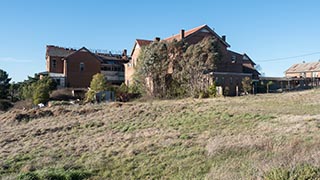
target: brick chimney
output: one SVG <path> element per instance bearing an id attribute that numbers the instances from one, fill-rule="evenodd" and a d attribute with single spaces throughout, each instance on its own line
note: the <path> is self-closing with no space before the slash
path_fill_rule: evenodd
<path id="1" fill-rule="evenodd" d="M 160 41 L 160 37 L 155 37 L 154 42 L 159 42 Z"/>
<path id="2" fill-rule="evenodd" d="M 123 56 L 127 56 L 127 49 L 124 49 L 122 55 Z"/>
<path id="3" fill-rule="evenodd" d="M 127 49 L 124 49 L 122 55 L 122 59 L 127 59 Z"/>
<path id="4" fill-rule="evenodd" d="M 224 42 L 226 42 L 226 35 L 222 35 L 222 37 L 221 37 Z"/>
<path id="5" fill-rule="evenodd" d="M 185 38 L 185 31 L 186 30 L 182 29 L 181 28 L 180 35 L 181 40 Z"/>

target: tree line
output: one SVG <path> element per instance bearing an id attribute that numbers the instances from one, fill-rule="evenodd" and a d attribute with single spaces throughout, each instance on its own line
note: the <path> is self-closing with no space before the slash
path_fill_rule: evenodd
<path id="1" fill-rule="evenodd" d="M 37 74 L 34 75 L 34 77 L 28 76 L 28 79 L 22 82 L 16 83 L 14 82 L 10 83 L 11 79 L 6 71 L 0 69 L 0 110 L 6 110 L 12 106 L 12 103 L 22 100 L 31 100 L 34 105 L 36 105 L 40 103 L 45 103 L 49 101 L 50 96 L 50 92 L 56 89 L 57 84 L 53 80 L 48 77 L 44 77 L 40 79 L 40 76 Z"/>

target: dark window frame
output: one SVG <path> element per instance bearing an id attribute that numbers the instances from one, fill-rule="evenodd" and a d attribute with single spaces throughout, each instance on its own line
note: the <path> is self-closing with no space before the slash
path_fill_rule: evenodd
<path id="1" fill-rule="evenodd" d="M 80 67 L 80 72 L 83 72 L 85 69 L 85 64 L 82 62 L 80 62 L 79 69 Z"/>

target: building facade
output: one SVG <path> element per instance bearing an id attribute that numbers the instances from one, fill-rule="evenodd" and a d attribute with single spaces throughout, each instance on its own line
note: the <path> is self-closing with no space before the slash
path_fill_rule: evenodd
<path id="1" fill-rule="evenodd" d="M 320 62 L 311 62 L 309 63 L 305 63 L 293 64 L 290 68 L 285 71 L 285 76 L 287 77 L 304 78 L 316 78 L 320 77 Z"/>
<path id="2" fill-rule="evenodd" d="M 128 58 L 126 54 L 126 50 L 124 50 L 122 55 L 107 53 L 92 52 L 84 47 L 77 50 L 69 48 L 64 48 L 56 46 L 48 45 L 46 49 L 46 72 L 40 74 L 47 75 L 58 83 L 58 88 L 70 87 L 73 88 L 85 88 L 89 87 L 92 79 L 93 75 L 100 73 L 104 74 L 106 79 L 108 83 L 113 84 L 117 84 L 119 85 L 124 82 L 124 64 L 128 62 Z"/>
<path id="3" fill-rule="evenodd" d="M 205 38 L 209 37 L 213 37 L 217 39 L 221 57 L 221 61 L 217 62 L 213 75 L 216 84 L 224 89 L 228 88 L 228 95 L 235 95 L 239 94 L 242 87 L 241 83 L 243 78 L 248 77 L 254 80 L 258 80 L 260 73 L 254 68 L 255 64 L 250 58 L 247 54 L 242 54 L 229 50 L 230 46 L 226 40 L 226 36 L 220 36 L 216 33 L 207 25 L 203 25 L 187 31 L 181 29 L 180 33 L 164 39 L 162 40 L 170 42 L 175 39 L 178 41 L 182 40 L 190 45 L 195 44 L 201 41 Z M 140 51 L 143 47 L 152 43 L 152 40 L 147 40 L 137 39 L 134 44 L 133 49 L 131 53 L 131 60 L 125 64 L 125 83 L 129 86 L 133 80 L 133 76 L 138 60 Z M 160 41 L 160 38 L 155 38 L 155 41 Z"/>

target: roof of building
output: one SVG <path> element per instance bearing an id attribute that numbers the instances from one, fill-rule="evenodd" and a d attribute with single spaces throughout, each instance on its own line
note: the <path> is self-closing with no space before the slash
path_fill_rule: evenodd
<path id="1" fill-rule="evenodd" d="M 76 51 L 76 49 L 68 48 L 61 47 L 52 45 L 47 45 L 46 54 L 46 56 L 64 57 L 66 57 Z"/>
<path id="2" fill-rule="evenodd" d="M 207 25 L 205 24 L 206 25 L 202 25 L 186 31 L 185 30 L 184 37 L 187 38 L 191 36 L 195 33 L 201 30 L 202 29 L 206 28 L 209 32 L 213 33 L 215 37 L 216 37 L 223 43 L 228 47 L 230 47 L 230 45 L 226 42 L 217 34 Z M 132 50 L 131 55 L 132 56 L 135 49 L 137 43 L 140 47 L 142 47 L 150 44 L 154 41 L 150 40 L 140 39 L 136 39 L 136 41 Z M 166 41 L 171 41 L 175 39 L 179 41 L 180 39 L 181 41 L 181 34 L 178 34 L 174 35 L 164 39 Z"/>
<path id="3" fill-rule="evenodd" d="M 185 38 L 201 29 L 207 26 L 208 25 L 202 25 L 198 27 L 195 27 L 195 28 L 185 31 L 184 35 L 185 37 Z M 175 39 L 177 40 L 181 40 L 181 35 L 179 34 L 175 34 L 177 35 L 174 35 L 165 39 L 165 40 L 170 41 Z"/>
<path id="4" fill-rule="evenodd" d="M 204 24 L 204 25 L 199 26 L 192 29 L 188 30 L 184 32 L 184 38 L 187 38 L 191 36 L 195 33 L 203 29 L 207 29 L 210 32 L 224 44 L 228 47 L 230 47 L 230 45 L 226 42 L 223 40 L 222 39 L 218 34 L 214 32 L 215 31 L 211 29 L 208 25 Z M 171 41 L 175 39 L 179 41 L 180 39 L 181 41 L 181 34 L 178 34 L 174 35 L 163 40 L 170 41 Z"/>
<path id="5" fill-rule="evenodd" d="M 292 65 L 292 66 L 284 72 L 288 73 L 294 73 L 305 72 L 320 71 L 320 62 L 312 62 L 308 63 L 301 63 Z"/>
<path id="6" fill-rule="evenodd" d="M 138 46 L 144 46 L 148 45 L 154 41 L 149 40 L 137 39 L 136 38 L 136 43 L 140 45 Z"/>
<path id="7" fill-rule="evenodd" d="M 123 63 L 128 60 L 124 59 L 123 60 L 123 56 L 119 54 L 104 53 L 96 52 L 94 53 L 87 49 L 88 48 L 83 47 L 77 50 L 78 49 L 66 48 L 61 47 L 57 46 L 49 45 L 47 47 L 46 56 L 62 57 L 65 58 L 82 49 L 84 49 L 86 50 L 98 58 L 102 63 L 109 64 L 108 61 L 118 61 L 119 63 Z"/>

